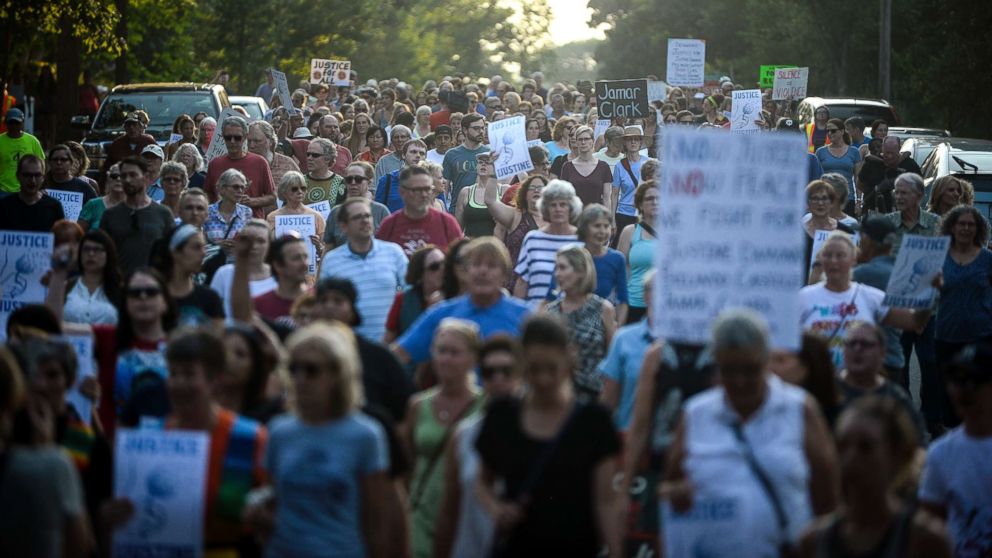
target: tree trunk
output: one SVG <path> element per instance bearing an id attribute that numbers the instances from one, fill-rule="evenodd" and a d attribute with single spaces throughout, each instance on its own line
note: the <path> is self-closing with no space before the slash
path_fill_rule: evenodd
<path id="1" fill-rule="evenodd" d="M 70 120 L 78 111 L 78 82 L 81 70 L 82 60 L 82 41 L 73 36 L 71 22 L 63 21 L 60 26 L 61 30 L 58 40 L 58 52 L 56 56 L 57 84 L 57 108 L 55 130 L 55 138 L 58 143 L 79 139 L 79 133 L 73 130 L 70 124 Z"/>
<path id="2" fill-rule="evenodd" d="M 116 29 L 116 35 L 124 41 L 125 47 L 115 61 L 115 78 L 116 84 L 125 84 L 130 82 L 129 71 L 127 62 L 128 36 L 128 8 L 129 0 L 115 0 L 115 5 L 119 14 L 119 18 Z"/>

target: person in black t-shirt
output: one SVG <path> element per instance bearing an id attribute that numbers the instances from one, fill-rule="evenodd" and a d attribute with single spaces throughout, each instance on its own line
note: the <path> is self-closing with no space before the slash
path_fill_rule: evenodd
<path id="1" fill-rule="evenodd" d="M 188 224 L 178 226 L 157 242 L 153 250 L 152 265 L 161 272 L 168 282 L 169 293 L 175 301 L 179 313 L 178 326 L 195 326 L 206 325 L 213 321 L 220 325 L 225 316 L 222 300 L 216 291 L 194 281 L 202 268 L 206 249 L 206 240 L 198 227 Z"/>
<path id="2" fill-rule="evenodd" d="M 0 198 L 0 230 L 36 232 L 49 232 L 56 221 L 64 219 L 64 210 L 59 202 L 43 193 L 42 188 L 44 177 L 45 165 L 43 160 L 33 155 L 23 155 L 18 162 L 16 174 L 20 185 L 20 192 Z"/>
<path id="3" fill-rule="evenodd" d="M 612 484 L 620 448 L 620 440 L 608 411 L 598 404 L 581 404 L 575 400 L 571 378 L 576 358 L 561 358 L 569 352 L 569 336 L 563 325 L 553 317 L 538 315 L 524 325 L 522 336 L 525 376 L 529 389 L 523 400 L 507 399 L 492 402 L 475 445 L 481 455 L 479 499 L 492 516 L 496 526 L 494 555 L 519 557 L 544 556 L 595 557 L 603 545 L 609 548 L 611 556 L 620 556 L 619 532 L 613 514 L 615 492 Z M 494 489 L 499 479 L 506 489 L 499 496 Z"/>

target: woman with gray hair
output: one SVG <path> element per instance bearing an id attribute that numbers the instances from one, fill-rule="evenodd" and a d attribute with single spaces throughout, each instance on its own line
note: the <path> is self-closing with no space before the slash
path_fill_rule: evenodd
<path id="1" fill-rule="evenodd" d="M 209 242 L 222 248 L 227 255 L 227 263 L 233 263 L 233 255 L 234 239 L 247 222 L 252 219 L 252 210 L 248 206 L 238 203 L 248 189 L 247 177 L 237 169 L 228 169 L 222 173 L 217 182 L 218 201 L 208 207 L 208 215 L 202 229 Z"/>
<path id="2" fill-rule="evenodd" d="M 307 188 L 306 179 L 303 174 L 296 171 L 288 171 L 278 184 L 277 195 L 279 200 L 283 201 L 284 206 L 268 214 L 266 220 L 271 230 L 275 231 L 276 217 L 287 215 L 313 215 L 315 222 L 316 234 L 310 236 L 310 240 L 317 250 L 317 254 L 322 254 L 324 246 L 323 239 L 325 227 L 325 220 L 321 213 L 304 205 Z"/>
<path id="3" fill-rule="evenodd" d="M 415 139 L 421 139 L 430 134 L 431 133 L 430 118 L 432 113 L 430 107 L 422 106 L 417 108 L 415 115 L 415 123 L 412 129 L 412 137 Z"/>
<path id="4" fill-rule="evenodd" d="M 518 277 L 514 290 L 514 296 L 525 300 L 535 308 L 547 297 L 555 267 L 555 255 L 560 248 L 578 240 L 576 234 L 577 228 L 572 224 L 582 211 L 582 203 L 571 184 L 562 180 L 552 180 L 542 191 L 537 205 L 545 224 L 538 229 L 528 232 L 524 238 L 514 271 Z"/>
<path id="5" fill-rule="evenodd" d="M 838 494 L 836 456 L 826 423 L 815 401 L 799 387 L 789 385 L 768 372 L 769 342 L 768 326 L 762 317 L 747 309 L 728 309 L 719 314 L 712 331 L 712 347 L 719 372 L 720 384 L 687 401 L 671 450 L 670 459 L 659 494 L 665 500 L 662 538 L 668 556 L 701 555 L 753 557 L 785 555 L 783 549 L 794 550 L 797 540 L 814 516 L 833 511 Z"/>
<path id="6" fill-rule="evenodd" d="M 247 138 L 248 151 L 259 155 L 265 159 L 269 165 L 274 183 L 279 185 L 284 175 L 291 171 L 300 172 L 299 166 L 293 158 L 276 152 L 278 138 L 275 130 L 272 125 L 262 119 L 249 124 Z M 277 199 L 282 199 L 281 195 L 277 192 Z"/>
<path id="7" fill-rule="evenodd" d="M 217 122 L 215 118 L 208 116 L 200 121 L 196 135 L 197 139 L 196 146 L 201 156 L 205 156 L 207 150 L 210 144 L 217 127 Z"/>
<path id="8" fill-rule="evenodd" d="M 306 148 L 306 162 L 308 167 L 306 175 L 307 189 L 305 193 L 305 203 L 316 203 L 327 200 L 332 207 L 344 201 L 346 188 L 342 177 L 336 174 L 331 170 L 335 163 L 337 156 L 337 150 L 335 144 L 326 138 L 314 138 Z"/>
<path id="9" fill-rule="evenodd" d="M 181 194 L 187 188 L 188 180 L 187 169 L 183 164 L 175 161 L 167 161 L 162 166 L 160 170 L 160 182 L 164 192 L 164 196 L 160 204 L 169 208 L 175 217 L 179 215 L 179 203 Z"/>
<path id="10" fill-rule="evenodd" d="M 187 177 L 187 187 L 192 188 L 202 188 L 206 177 L 205 162 L 197 146 L 190 144 L 182 144 L 177 147 L 175 153 L 170 160 L 181 163 L 185 166 Z"/>

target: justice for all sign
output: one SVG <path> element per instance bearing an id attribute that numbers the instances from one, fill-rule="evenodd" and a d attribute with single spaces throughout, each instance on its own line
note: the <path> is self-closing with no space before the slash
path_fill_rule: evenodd
<path id="1" fill-rule="evenodd" d="M 347 86 L 351 85 L 351 61 L 344 61 L 315 58 L 311 60 L 310 79 L 311 84 L 325 83 L 330 85 L 339 86 Z"/>

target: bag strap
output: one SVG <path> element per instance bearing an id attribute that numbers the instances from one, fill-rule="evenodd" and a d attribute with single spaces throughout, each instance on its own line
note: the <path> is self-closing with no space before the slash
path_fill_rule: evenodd
<path id="1" fill-rule="evenodd" d="M 392 175 L 387 173 L 386 177 L 387 177 L 384 194 L 384 198 L 381 203 L 388 206 L 389 195 L 391 191 Z"/>
<path id="2" fill-rule="evenodd" d="M 655 230 L 652 226 L 642 221 L 641 220 L 640 225 L 640 226 L 650 234 L 657 239 L 658 235 Z"/>
<path id="3" fill-rule="evenodd" d="M 849 315 L 847 312 L 843 312 L 842 319 L 841 321 L 831 334 L 827 340 L 828 345 L 832 342 L 835 337 L 839 334 L 847 320 Z M 860 283 L 856 283 L 855 291 L 850 302 L 849 301 L 849 306 L 853 305 L 856 301 L 857 297 L 860 287 Z"/>
<path id="4" fill-rule="evenodd" d="M 625 156 L 621 161 L 621 165 L 626 171 L 630 177 L 633 182 L 635 189 L 639 184 L 639 180 L 637 179 L 632 171 L 632 168 L 628 159 Z"/>
<path id="5" fill-rule="evenodd" d="M 538 456 L 528 474 L 521 484 L 517 499 L 519 501 L 528 499 L 529 495 L 533 491 L 548 465 L 555 452 L 556 451 L 578 412 L 580 403 L 576 402 L 573 407 L 562 426 L 552 440 L 546 445 Z"/>
<path id="6" fill-rule="evenodd" d="M 459 423 L 470 411 L 477 404 L 477 397 L 473 397 L 459 412 L 452 420 L 446 428 L 442 437 L 430 458 L 420 478 L 416 493 L 412 494 L 410 500 L 411 504 L 411 508 L 416 508 L 424 494 L 430 477 L 439 462 L 441 457 L 447 448 L 447 443 L 453 432 Z M 424 404 L 429 405 L 430 401 L 425 401 Z"/>
<path id="7" fill-rule="evenodd" d="M 730 426 L 736 438 L 740 443 L 746 461 L 751 471 L 754 475 L 771 503 L 773 507 L 776 518 L 783 535 L 787 539 L 788 520 L 784 510 L 783 506 L 776 493 L 773 485 L 763 468 L 759 464 L 751 446 L 744 436 L 740 422 L 735 422 Z"/>

